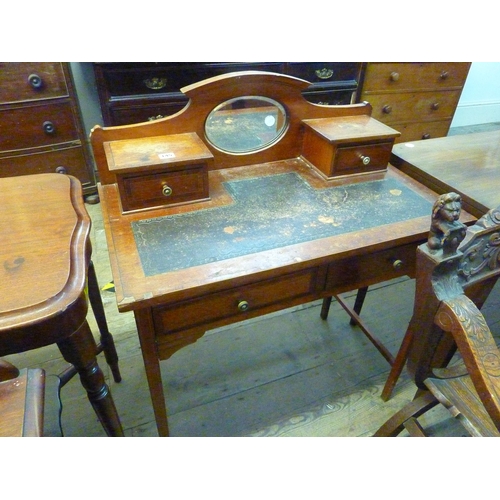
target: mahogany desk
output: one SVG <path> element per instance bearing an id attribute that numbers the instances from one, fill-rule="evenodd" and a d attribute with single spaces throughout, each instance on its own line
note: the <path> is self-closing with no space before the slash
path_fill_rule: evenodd
<path id="1" fill-rule="evenodd" d="M 490 209 L 500 206 L 500 131 L 495 131 L 452 136 L 421 141 L 402 143 L 395 145 L 392 152 L 391 163 L 399 169 L 440 194 L 452 191 L 459 193 L 462 197 L 462 205 L 465 210 L 479 218 Z"/>
<path id="2" fill-rule="evenodd" d="M 210 329 L 402 276 L 414 274 L 416 247 L 425 241 L 429 230 L 434 193 L 391 167 L 382 178 L 365 178 L 363 183 L 330 187 L 334 205 L 323 217 L 312 214 L 307 222 L 295 216 L 302 228 L 307 224 L 332 227 L 331 235 L 322 234 L 316 239 L 301 239 L 287 244 L 285 233 L 293 230 L 294 220 L 285 220 L 297 202 L 297 196 L 285 197 L 272 207 L 276 214 L 275 221 L 267 221 L 271 226 L 246 235 L 242 229 L 243 219 L 228 219 L 207 233 L 202 222 L 204 212 L 235 209 L 227 191 L 233 188 L 227 182 L 267 178 L 272 185 L 281 175 L 291 175 L 294 182 L 300 186 L 303 180 L 321 193 L 321 179 L 303 162 L 298 159 L 249 168 L 235 168 L 210 172 L 212 199 L 206 202 L 143 212 L 122 214 L 117 185 L 99 185 L 103 217 L 107 236 L 119 311 L 134 311 L 159 433 L 162 437 L 168 435 L 167 415 L 159 363 L 184 346 L 195 341 Z M 245 237 L 253 247 L 241 255 L 221 252 L 232 242 L 236 245 L 239 237 L 243 246 Z M 178 240 L 167 230 L 172 223 L 181 224 L 186 221 L 181 234 L 189 233 L 185 239 Z M 258 218 L 268 202 L 258 198 L 248 219 Z M 378 182 L 389 183 L 385 192 L 374 204 Z M 273 233 L 284 239 L 282 244 L 266 246 Z M 221 253 L 210 255 L 210 248 L 218 248 Z M 342 211 L 343 207 L 356 213 L 349 215 Z M 381 203 L 384 195 L 388 204 Z M 243 185 L 241 192 L 249 191 Z M 263 189 L 270 189 L 266 182 Z M 465 219 L 472 219 L 467 213 Z"/>
<path id="3" fill-rule="evenodd" d="M 119 311 L 134 312 L 159 435 L 168 436 L 167 413 L 159 363 L 202 336 L 207 330 L 368 286 L 403 275 L 414 275 L 416 247 L 427 239 L 436 193 L 389 165 L 390 150 L 398 132 L 372 119 L 369 103 L 341 106 L 325 106 L 308 103 L 301 94 L 310 83 L 284 75 L 261 72 L 240 72 L 209 79 L 181 89 L 189 97 L 189 105 L 175 115 L 141 124 L 118 127 L 95 127 L 90 136 L 100 180 L 99 191 Z M 463 222 L 473 221 L 472 216 L 463 211 Z"/>
<path id="4" fill-rule="evenodd" d="M 95 278 L 91 264 L 90 219 L 84 207 L 81 184 L 75 177 L 59 174 L 39 174 L 0 179 L 0 190 L 2 197 L 0 215 L 0 356 L 14 354 L 56 343 L 65 359 L 76 369 L 90 401 L 107 434 L 115 436 L 124 435 L 110 392 L 96 358 L 99 351 L 86 319 L 88 304 L 87 279 L 89 275 L 89 289 L 96 284 L 90 280 L 89 272 Z M 107 346 L 103 346 L 107 359 L 110 351 Z M 107 342 L 111 342 L 111 335 L 107 332 Z"/>

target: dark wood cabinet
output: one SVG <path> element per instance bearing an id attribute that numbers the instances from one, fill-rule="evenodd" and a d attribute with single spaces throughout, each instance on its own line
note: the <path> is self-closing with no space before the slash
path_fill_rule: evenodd
<path id="1" fill-rule="evenodd" d="M 73 175 L 81 181 L 84 194 L 96 198 L 97 190 L 92 157 L 86 139 L 69 63 L 55 62 L 24 62 L 22 63 L 0 63 L 0 177 L 7 177 L 30 174 L 54 172 Z"/>
<path id="2" fill-rule="evenodd" d="M 284 74 L 307 80 L 312 84 L 302 93 L 309 101 L 320 104 L 348 104 L 355 102 L 361 75 L 362 63 L 352 62 L 266 62 L 244 63 L 209 62 L 201 63 L 188 62 L 178 63 L 109 63 L 94 63 L 94 67 L 101 109 L 105 126 L 122 125 L 143 122 L 174 114 L 185 107 L 189 99 L 179 90 L 186 86 L 214 76 L 239 71 L 264 71 Z"/>

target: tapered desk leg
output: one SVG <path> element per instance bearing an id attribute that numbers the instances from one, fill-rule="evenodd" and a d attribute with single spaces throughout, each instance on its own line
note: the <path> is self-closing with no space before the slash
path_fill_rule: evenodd
<path id="1" fill-rule="evenodd" d="M 69 337 L 57 343 L 65 360 L 73 365 L 80 377 L 83 386 L 87 392 L 88 398 L 108 436 L 123 436 L 124 434 L 118 414 L 108 386 L 105 381 L 103 373 L 97 363 L 96 355 L 97 347 L 91 331 L 86 320 L 79 329 Z"/>
<path id="2" fill-rule="evenodd" d="M 88 285 L 89 299 L 100 333 L 100 340 L 106 361 L 111 369 L 113 376 L 114 382 L 120 382 L 122 379 L 119 368 L 118 361 L 118 357 L 113 338 L 109 331 L 107 321 L 106 319 L 94 266 L 91 260 L 88 269 Z"/>
<path id="3" fill-rule="evenodd" d="M 145 368 L 148 383 L 158 431 L 160 437 L 169 437 L 169 432 L 166 405 L 162 382 L 159 360 L 156 347 L 154 325 L 153 323 L 151 309 L 145 309 L 134 311 Z"/>

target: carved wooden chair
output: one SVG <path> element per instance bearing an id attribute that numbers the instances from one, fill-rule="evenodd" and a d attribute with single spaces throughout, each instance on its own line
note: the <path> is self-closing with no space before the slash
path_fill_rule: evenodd
<path id="1" fill-rule="evenodd" d="M 405 407 L 388 420 L 374 436 L 396 436 L 406 428 L 411 435 L 422 436 L 426 434 L 418 418 L 436 405 L 442 404 L 456 417 L 473 436 L 500 436 L 500 353 L 484 317 L 479 309 L 484 303 L 500 275 L 500 207 L 491 210 L 469 228 L 460 224 L 456 214 L 459 196 L 449 192 L 442 208 L 446 217 L 440 217 L 437 224 L 432 226 L 428 242 L 417 249 L 417 263 L 416 294 L 413 314 L 400 351 L 402 360 L 407 359 L 408 371 L 418 388 L 415 398 Z M 454 215 L 446 218 L 453 211 Z M 455 356 L 457 349 L 460 356 Z"/>

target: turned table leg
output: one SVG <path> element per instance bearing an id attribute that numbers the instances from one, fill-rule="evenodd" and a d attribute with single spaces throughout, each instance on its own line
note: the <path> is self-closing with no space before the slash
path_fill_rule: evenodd
<path id="1" fill-rule="evenodd" d="M 106 360 L 112 372 L 113 376 L 115 382 L 120 382 L 122 379 L 119 368 L 118 361 L 118 357 L 113 338 L 109 331 L 107 321 L 106 319 L 94 266 L 91 260 L 88 269 L 88 285 L 89 299 L 100 333 L 100 340 L 105 357 Z"/>
<path id="2" fill-rule="evenodd" d="M 124 434 L 118 414 L 108 386 L 105 381 L 103 373 L 97 363 L 96 355 L 97 347 L 91 331 L 86 320 L 78 330 L 69 337 L 57 343 L 65 360 L 73 365 L 80 377 L 83 386 L 87 392 L 88 398 L 108 436 L 123 436 Z"/>

